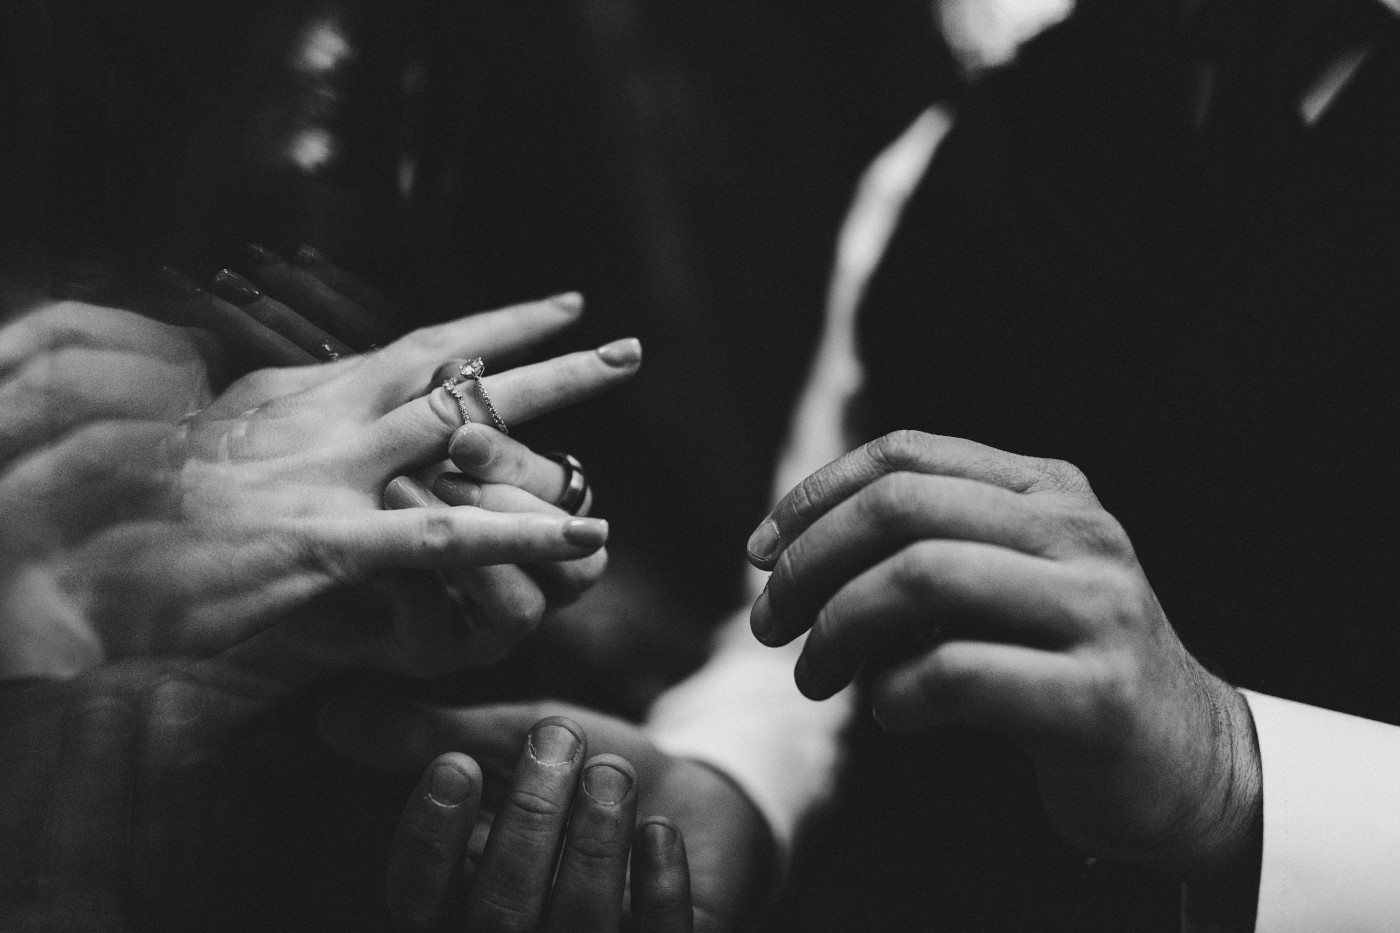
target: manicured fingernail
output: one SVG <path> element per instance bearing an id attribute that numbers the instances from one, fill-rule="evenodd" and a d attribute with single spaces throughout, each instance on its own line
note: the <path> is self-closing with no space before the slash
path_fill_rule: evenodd
<path id="1" fill-rule="evenodd" d="M 606 543 L 609 528 L 606 520 L 593 518 L 581 518 L 571 520 L 565 525 L 564 536 L 569 543 L 579 546 L 597 548 Z"/>
<path id="2" fill-rule="evenodd" d="M 600 764 L 590 767 L 585 773 L 583 779 L 584 790 L 590 797 L 604 804 L 613 805 L 623 800 L 632 787 L 632 778 L 612 765 Z"/>
<path id="3" fill-rule="evenodd" d="M 428 490 L 417 481 L 409 477 L 400 476 L 391 481 L 386 487 L 383 498 L 384 506 L 389 509 L 397 509 L 432 506 L 436 504 Z"/>
<path id="4" fill-rule="evenodd" d="M 202 686 L 185 680 L 172 680 L 161 684 L 153 691 L 151 701 L 154 715 L 165 722 L 179 724 L 191 723 L 200 717 L 206 702 L 206 693 Z"/>
<path id="5" fill-rule="evenodd" d="M 561 309 L 571 314 L 577 314 L 582 311 L 584 304 L 584 297 L 579 292 L 568 292 L 552 296 L 547 300 Z"/>
<path id="6" fill-rule="evenodd" d="M 75 744 L 79 757 L 93 759 L 105 758 L 119 752 L 134 728 L 134 718 L 129 710 L 109 702 L 99 701 L 81 710 L 76 725 Z"/>
<path id="7" fill-rule="evenodd" d="M 477 506 L 481 500 L 482 491 L 481 486 L 458 473 L 447 472 L 440 475 L 434 482 L 433 493 L 441 500 L 452 506 Z"/>
<path id="8" fill-rule="evenodd" d="M 218 272 L 213 278 L 210 285 L 210 290 L 220 297 L 236 305 L 245 306 L 253 303 L 262 297 L 262 293 L 249 281 L 228 269 L 224 269 Z"/>
<path id="9" fill-rule="evenodd" d="M 554 765 L 565 763 L 573 759 L 579 751 L 579 741 L 573 732 L 559 725 L 547 724 L 534 729 L 529 738 L 529 749 L 532 756 L 541 764 Z"/>
<path id="10" fill-rule="evenodd" d="M 642 349 L 640 341 L 635 338 L 623 338 L 599 347 L 596 351 L 598 355 L 604 362 L 613 367 L 619 368 L 637 365 L 642 361 Z"/>
<path id="11" fill-rule="evenodd" d="M 768 562 L 776 552 L 781 542 L 780 530 L 774 521 L 768 520 L 752 533 L 747 545 L 747 549 L 751 559 L 761 562 Z"/>
<path id="12" fill-rule="evenodd" d="M 767 645 L 769 638 L 772 634 L 772 622 L 767 586 L 756 600 L 751 610 L 751 629 L 756 638 Z"/>
<path id="13" fill-rule="evenodd" d="M 439 765 L 434 770 L 430 780 L 429 795 L 435 802 L 443 806 L 454 807 L 463 803 L 467 798 L 473 786 L 470 777 L 457 768 L 449 765 Z"/>
<path id="14" fill-rule="evenodd" d="M 194 280 L 173 266 L 163 265 L 156 269 L 156 280 L 164 289 L 181 297 L 193 297 L 203 294 L 203 291 Z"/>
<path id="15" fill-rule="evenodd" d="M 271 264 L 282 265 L 283 261 L 279 255 L 256 243 L 247 243 L 243 249 L 243 254 L 253 265 L 267 265 Z"/>
<path id="16" fill-rule="evenodd" d="M 484 466 L 490 461 L 494 449 L 488 437 L 484 435 L 484 430 L 476 430 L 469 426 L 465 426 L 454 433 L 449 443 L 449 455 L 453 462 L 464 469 Z"/>
<path id="17" fill-rule="evenodd" d="M 309 244 L 303 244 L 298 249 L 294 257 L 294 263 L 300 267 L 318 267 L 330 265 L 328 258 Z"/>

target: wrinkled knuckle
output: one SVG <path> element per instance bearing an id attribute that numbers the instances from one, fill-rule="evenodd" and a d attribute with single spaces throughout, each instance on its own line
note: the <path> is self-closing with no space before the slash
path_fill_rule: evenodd
<path id="1" fill-rule="evenodd" d="M 1090 490 L 1088 479 L 1080 469 L 1067 461 L 1057 459 L 1045 458 L 1038 461 L 1039 472 L 1042 478 L 1038 486 L 1044 489 L 1071 493 L 1082 493 Z"/>
<path id="2" fill-rule="evenodd" d="M 821 499 L 821 489 L 824 482 L 813 475 L 807 477 L 792 490 L 788 500 L 789 507 L 793 515 L 803 524 L 809 524 L 819 517 L 819 503 Z"/>
<path id="3" fill-rule="evenodd" d="M 545 795 L 521 788 L 514 788 L 507 794 L 507 802 L 514 810 L 527 817 L 543 821 L 555 819 L 564 812 L 565 806 L 561 801 L 553 799 Z"/>
<path id="4" fill-rule="evenodd" d="M 886 472 L 896 472 L 912 469 L 920 462 L 921 456 L 927 445 L 928 437 L 923 433 L 909 429 L 901 429 L 885 435 L 870 442 L 867 446 L 867 452 L 873 461 L 883 467 Z"/>
<path id="5" fill-rule="evenodd" d="M 602 881 L 615 865 L 620 855 L 621 846 L 616 835 L 601 831 L 590 831 L 573 829 L 569 842 L 569 848 L 578 858 L 576 866 L 589 876 Z"/>
<path id="6" fill-rule="evenodd" d="M 421 815 L 416 818 L 407 819 L 401 824 L 397 842 L 398 854 L 419 865 L 430 862 L 448 862 L 454 857 L 454 848 L 443 837 L 441 832 L 430 822 Z"/>
<path id="7" fill-rule="evenodd" d="M 501 933 L 534 933 L 539 911 L 533 908 L 527 895 L 498 882 L 491 882 L 478 875 L 468 929 Z"/>

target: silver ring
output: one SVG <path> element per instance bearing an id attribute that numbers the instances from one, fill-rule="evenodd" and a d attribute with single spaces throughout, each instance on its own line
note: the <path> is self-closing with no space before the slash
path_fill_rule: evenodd
<path id="1" fill-rule="evenodd" d="M 481 358 L 477 357 L 467 361 L 458 369 L 462 381 L 474 381 L 477 391 L 495 426 L 503 434 L 509 434 L 509 428 L 497 411 L 485 388 L 482 378 L 485 372 L 485 364 Z"/>
<path id="2" fill-rule="evenodd" d="M 565 470 L 565 480 L 563 488 L 555 504 L 570 515 L 577 515 L 588 497 L 589 486 L 581 463 L 574 456 L 558 451 L 553 451 L 542 454 L 548 459 L 559 464 Z"/>
<path id="3" fill-rule="evenodd" d="M 441 387 L 455 400 L 463 420 L 464 425 L 472 423 L 472 419 L 465 398 L 462 394 L 457 384 L 450 380 L 444 380 Z"/>

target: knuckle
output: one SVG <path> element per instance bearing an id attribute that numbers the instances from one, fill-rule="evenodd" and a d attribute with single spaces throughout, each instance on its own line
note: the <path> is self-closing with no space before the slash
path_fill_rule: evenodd
<path id="1" fill-rule="evenodd" d="M 918 478 L 915 474 L 904 472 L 895 472 L 881 478 L 866 488 L 856 501 L 863 517 L 879 529 L 892 530 L 902 525 L 907 518 L 911 500 L 918 494 Z"/>
<path id="2" fill-rule="evenodd" d="M 886 472 L 895 472 L 913 469 L 917 467 L 928 444 L 928 435 L 909 429 L 902 429 L 887 434 L 868 443 L 866 447 L 868 454 L 873 461 L 884 468 Z"/>
<path id="3" fill-rule="evenodd" d="M 503 882 L 483 877 L 478 873 L 469 914 L 468 929 L 493 933 L 532 933 L 539 918 L 540 909 L 526 893 L 517 890 Z"/>
<path id="4" fill-rule="evenodd" d="M 1039 469 L 1043 480 L 1037 485 L 1043 489 L 1076 494 L 1082 494 L 1091 491 L 1087 477 L 1078 467 L 1064 460 L 1047 458 L 1039 460 Z"/>
<path id="5" fill-rule="evenodd" d="M 506 802 L 514 810 L 531 821 L 551 821 L 562 815 L 565 810 L 565 804 L 544 794 L 521 788 L 514 788 L 507 795 Z"/>
<path id="6" fill-rule="evenodd" d="M 422 514 L 419 518 L 419 534 L 422 547 L 428 554 L 446 556 L 453 551 L 457 542 L 457 527 L 453 512 L 449 509 L 433 508 L 420 509 Z"/>
<path id="7" fill-rule="evenodd" d="M 1111 514 L 1099 508 L 1087 509 L 1070 509 L 1061 517 L 1075 540 L 1091 552 L 1117 558 L 1130 557 L 1133 553 L 1132 543 L 1125 529 Z"/>
<path id="8" fill-rule="evenodd" d="M 819 517 L 819 504 L 823 499 L 821 492 L 825 482 L 817 474 L 813 474 L 801 481 L 792 491 L 789 498 L 789 505 L 793 514 L 801 523 L 809 524 Z"/>

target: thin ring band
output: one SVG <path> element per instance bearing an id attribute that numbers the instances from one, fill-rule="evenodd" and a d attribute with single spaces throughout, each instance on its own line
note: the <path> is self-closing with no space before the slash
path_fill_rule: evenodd
<path id="1" fill-rule="evenodd" d="M 479 357 L 469 360 L 460 367 L 459 371 L 463 380 L 471 380 L 475 382 L 476 389 L 496 428 L 503 434 L 509 434 L 509 427 L 500 416 L 489 396 L 482 380 L 485 372 L 485 365 L 483 360 Z"/>
<path id="2" fill-rule="evenodd" d="M 563 489 L 556 502 L 557 506 L 571 515 L 577 515 L 587 498 L 590 489 L 581 463 L 574 456 L 558 451 L 553 451 L 542 454 L 548 459 L 559 464 L 565 470 L 565 480 Z"/>
<path id="3" fill-rule="evenodd" d="M 464 425 L 472 423 L 472 421 L 466 401 L 456 383 L 449 380 L 444 380 L 441 386 L 455 401 L 462 417 Z"/>

